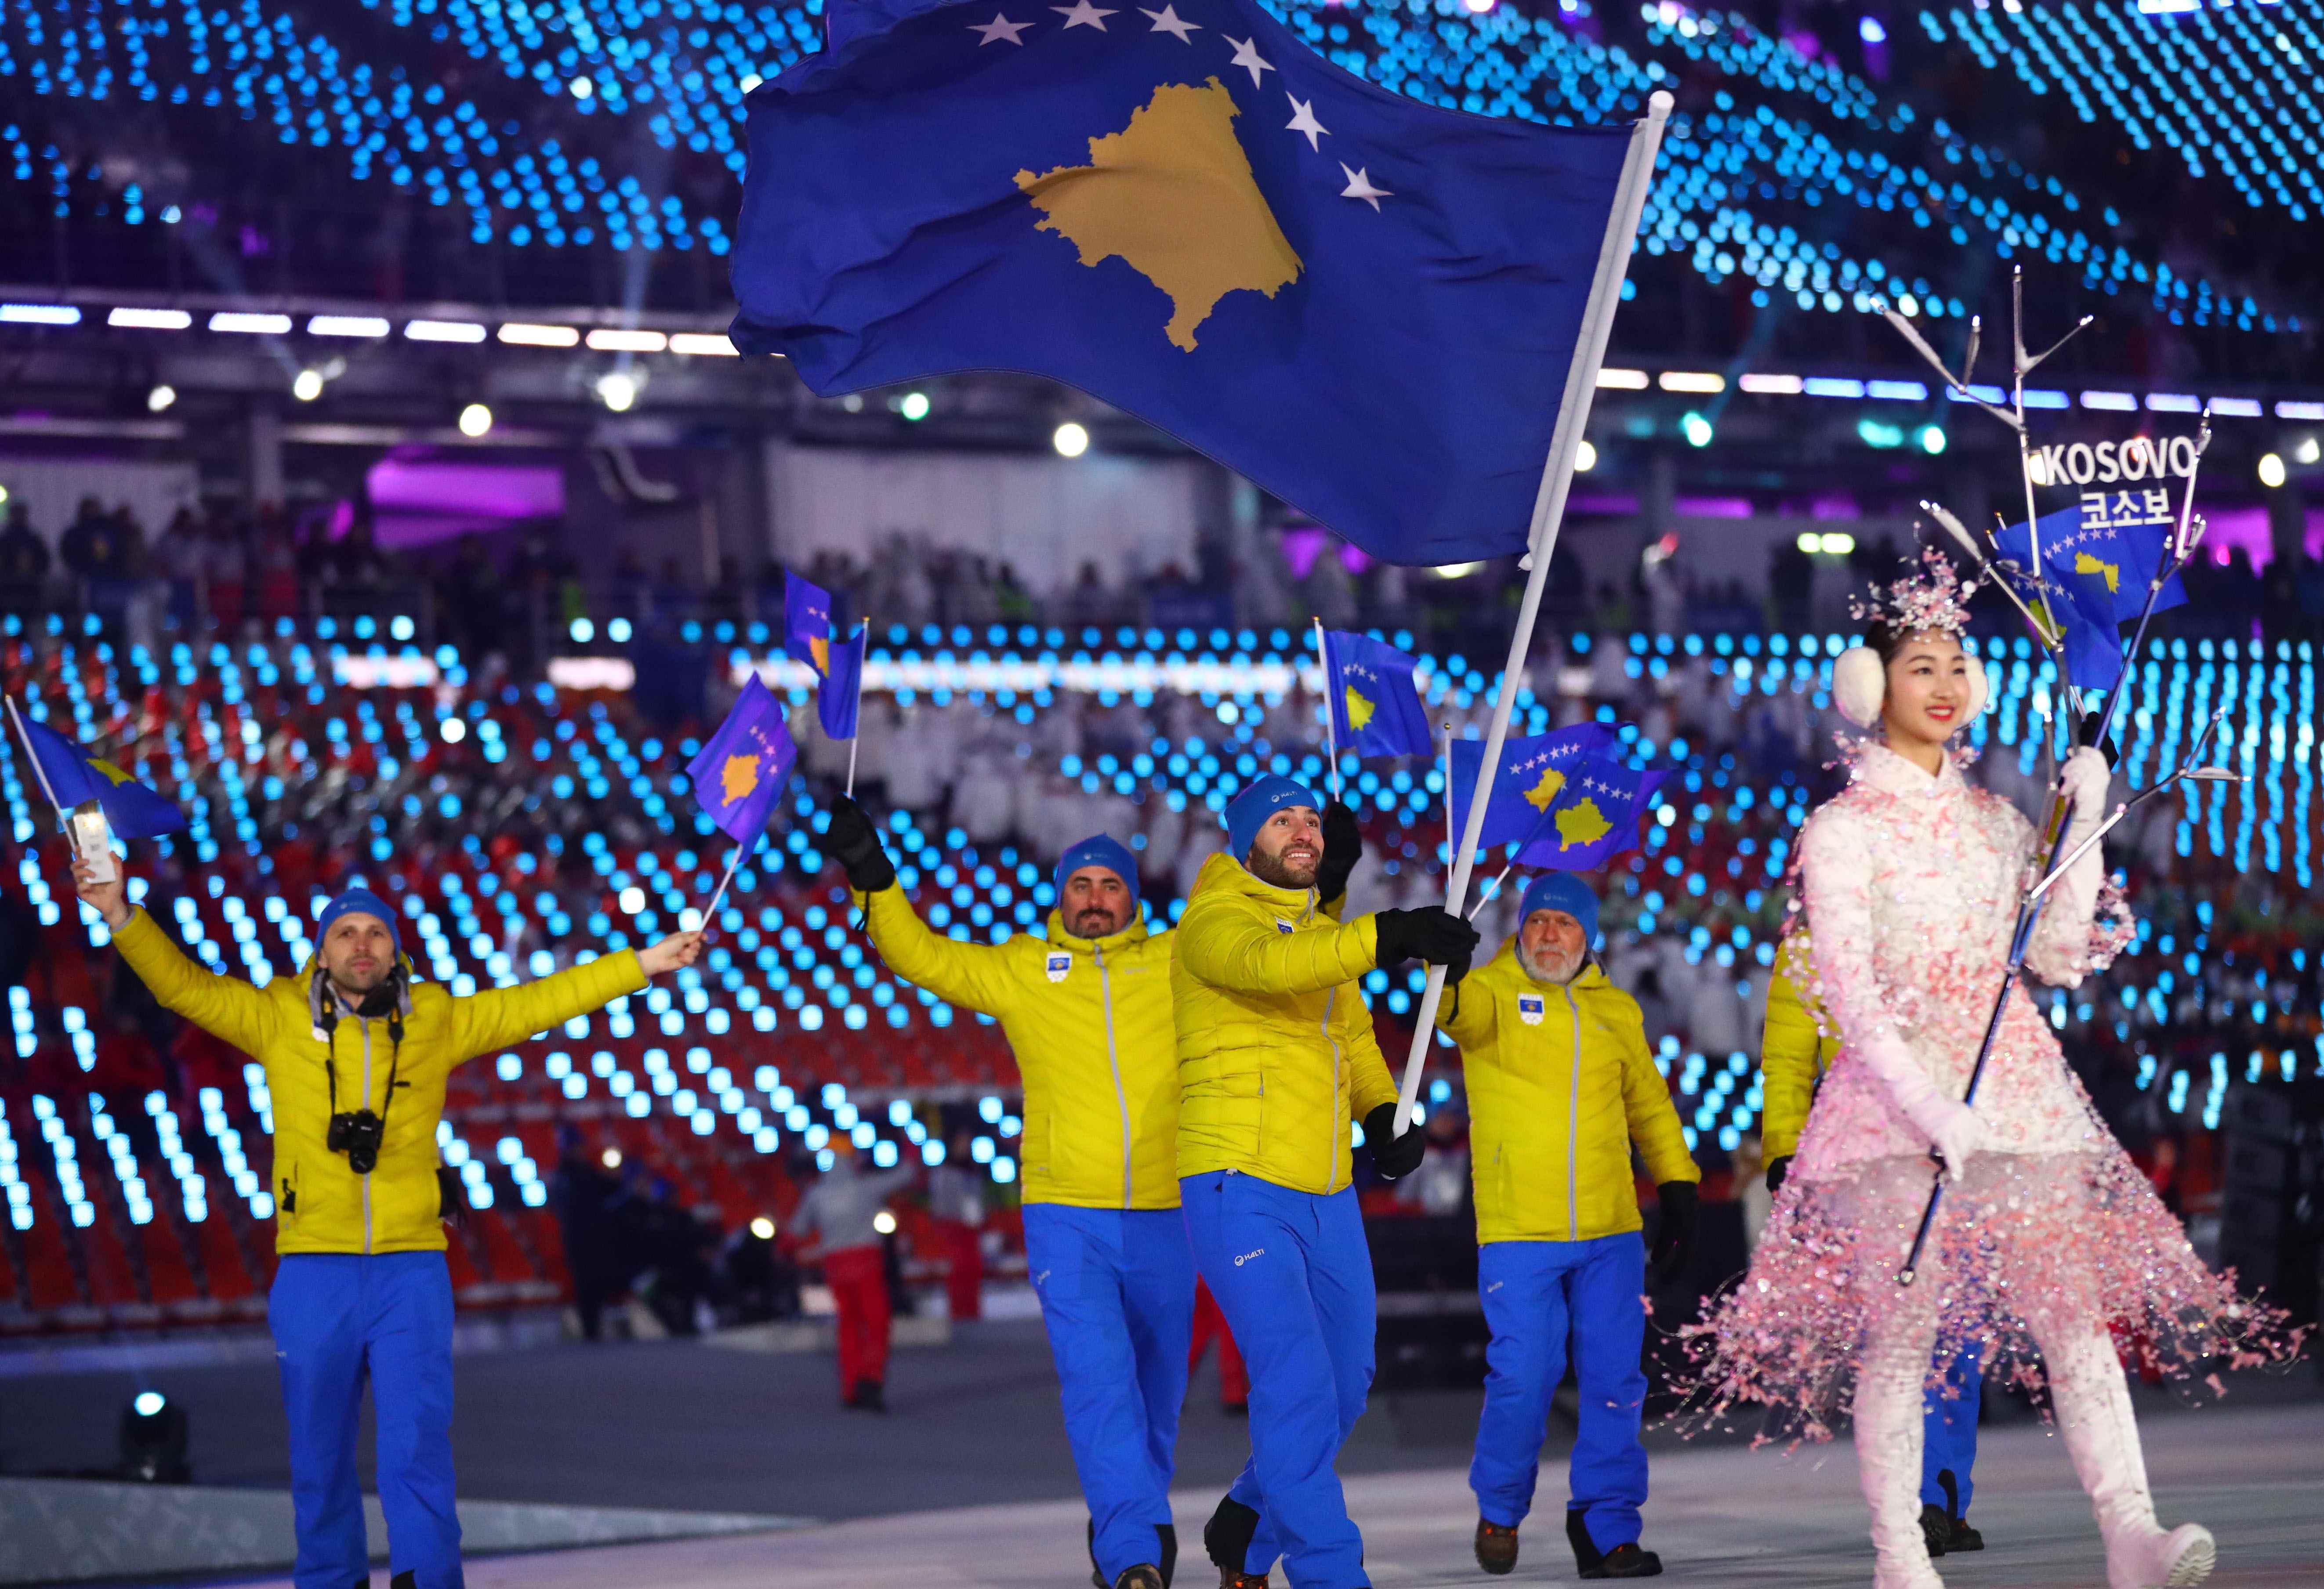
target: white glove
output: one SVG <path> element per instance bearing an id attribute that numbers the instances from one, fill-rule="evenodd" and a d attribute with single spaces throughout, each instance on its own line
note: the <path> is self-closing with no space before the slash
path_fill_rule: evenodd
<path id="1" fill-rule="evenodd" d="M 1957 1184 L 1964 1179 L 1970 1158 L 1981 1150 L 1987 1139 L 1987 1126 L 1972 1107 L 1941 1093 L 1932 1085 L 1927 1092 L 1902 1105 L 1914 1126 L 1929 1137 L 1942 1163 L 1947 1180 Z"/>
<path id="2" fill-rule="evenodd" d="M 1947 1179 L 1958 1183 L 1965 1174 L 1970 1160 L 1986 1141 L 1986 1126 L 1972 1108 L 1941 1091 L 1904 1041 L 1891 1033 L 1865 1043 L 1860 1051 L 1868 1065 L 1885 1083 L 1894 1101 L 1914 1127 L 1928 1138 L 1943 1161 Z"/>
<path id="3" fill-rule="evenodd" d="M 2071 824 L 2078 832 L 2086 834 L 2107 815 L 2112 771 L 2100 749 L 2087 746 L 2075 749 L 2064 761 L 2061 774 L 2061 787 L 2073 803 Z"/>

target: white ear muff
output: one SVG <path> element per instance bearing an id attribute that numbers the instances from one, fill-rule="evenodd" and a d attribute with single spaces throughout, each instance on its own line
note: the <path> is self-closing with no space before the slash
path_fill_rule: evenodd
<path id="1" fill-rule="evenodd" d="M 1834 703 L 1844 717 L 1857 727 L 1868 730 L 1879 723 L 1885 701 L 1886 667 L 1877 652 L 1858 645 L 1844 651 L 1833 663 L 1831 689 Z"/>
<path id="2" fill-rule="evenodd" d="M 1964 721 L 1964 727 L 1983 714 L 1991 704 L 1991 687 L 1984 664 L 1972 655 L 1969 660 L 1969 685 L 1970 696 Z"/>

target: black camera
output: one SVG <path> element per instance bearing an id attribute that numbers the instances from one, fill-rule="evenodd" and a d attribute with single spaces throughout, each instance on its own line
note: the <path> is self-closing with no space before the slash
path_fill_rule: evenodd
<path id="1" fill-rule="evenodd" d="M 326 1143 L 330 1151 L 346 1153 L 351 1169 L 358 1175 L 367 1175 L 374 1170 L 383 1140 L 384 1118 L 366 1107 L 352 1113 L 335 1113 L 329 1118 Z"/>

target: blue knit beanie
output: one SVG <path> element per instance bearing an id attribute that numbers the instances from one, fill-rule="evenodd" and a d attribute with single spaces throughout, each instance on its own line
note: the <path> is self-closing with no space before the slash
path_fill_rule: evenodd
<path id="1" fill-rule="evenodd" d="M 1068 879 L 1080 868 L 1094 866 L 1113 871 L 1135 897 L 1140 890 L 1136 859 L 1128 848 L 1102 832 L 1085 839 L 1069 847 L 1064 853 L 1055 872 L 1055 886 L 1061 901 Z"/>
<path id="2" fill-rule="evenodd" d="M 1226 806 L 1225 818 L 1231 855 L 1238 863 L 1246 860 L 1252 849 L 1258 832 L 1277 811 L 1290 806 L 1305 805 L 1321 814 L 1325 804 L 1305 786 L 1288 777 L 1269 774 L 1255 781 Z"/>
<path id="3" fill-rule="evenodd" d="M 384 924 L 399 959 L 402 954 L 399 928 L 394 913 L 385 901 L 368 888 L 357 886 L 344 891 L 327 905 L 319 919 L 315 939 L 319 942 L 327 936 L 333 923 L 343 916 L 358 914 L 373 915 Z"/>
<path id="4" fill-rule="evenodd" d="M 1581 923 L 1585 934 L 1585 947 L 1594 947 L 1598 940 L 1600 903 L 1594 893 L 1572 872 L 1550 871 L 1539 875 L 1527 886 L 1522 898 L 1519 918 L 1520 928 L 1538 910 L 1563 911 Z"/>

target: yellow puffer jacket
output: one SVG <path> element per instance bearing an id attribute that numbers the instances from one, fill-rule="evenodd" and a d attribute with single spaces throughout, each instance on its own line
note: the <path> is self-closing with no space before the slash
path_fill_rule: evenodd
<path id="1" fill-rule="evenodd" d="M 1175 1167 L 1179 1095 L 1170 983 L 1171 932 L 1150 933 L 1142 921 L 1104 939 L 1084 940 L 1065 932 L 1059 913 L 1050 913 L 1046 941 L 1025 933 L 995 945 L 961 942 L 936 933 L 922 923 L 901 886 L 861 896 L 873 945 L 894 973 L 951 1004 L 995 1017 L 1010 1040 L 1024 1085 L 1023 1201 L 1089 1208 L 1174 1209 L 1181 1201 Z"/>
<path id="2" fill-rule="evenodd" d="M 626 950 L 530 984 L 456 998 L 434 984 L 411 984 L 401 1043 L 392 1056 L 386 1020 L 342 1015 L 329 1047 L 316 1033 L 310 997 L 313 965 L 261 988 L 238 978 L 216 975 L 187 960 L 150 914 L 139 910 L 113 937 L 123 956 L 161 1004 L 262 1063 L 272 1101 L 277 1253 L 371 1254 L 444 1249 L 447 1243 L 439 1217 L 438 1131 L 449 1071 L 469 1059 L 520 1042 L 646 986 L 635 952 Z M 346 1155 L 327 1147 L 328 1116 L 368 1107 L 385 1116 L 386 1130 L 375 1169 L 368 1177 L 355 1174 Z M 337 1075 L 335 1107 L 327 1055 Z M 387 1100 L 392 1057 L 396 1095 Z"/>
<path id="3" fill-rule="evenodd" d="M 1359 979 L 1377 965 L 1376 924 L 1369 915 L 1344 926 L 1319 910 L 1314 890 L 1282 889 L 1265 884 L 1231 858 L 1219 853 L 1204 864 L 1179 923 L 1172 970 L 1181 1092 L 1177 1164 L 1181 1177 L 1233 1169 L 1295 1190 L 1328 1195 L 1351 1184 L 1351 1123 L 1397 1096 L 1375 1036 Z"/>
<path id="4" fill-rule="evenodd" d="M 1821 1078 L 1839 1054 L 1840 1040 L 1819 1032 L 1818 1008 L 1809 989 L 1812 976 L 1808 933 L 1802 929 L 1784 940 L 1770 985 L 1762 1048 L 1762 1152 L 1767 1162 L 1794 1154 Z"/>
<path id="5" fill-rule="evenodd" d="M 1518 963 L 1513 939 L 1489 964 L 1468 977 L 1440 1010 L 1438 1024 L 1462 1049 L 1471 1120 L 1471 1162 L 1480 1242 L 1589 1240 L 1643 1228 L 1630 1162 L 1634 1143 L 1655 1184 L 1701 1180 L 1665 1080 L 1650 1058 L 1638 1005 L 1591 964 L 1568 986 L 1537 982 Z"/>

